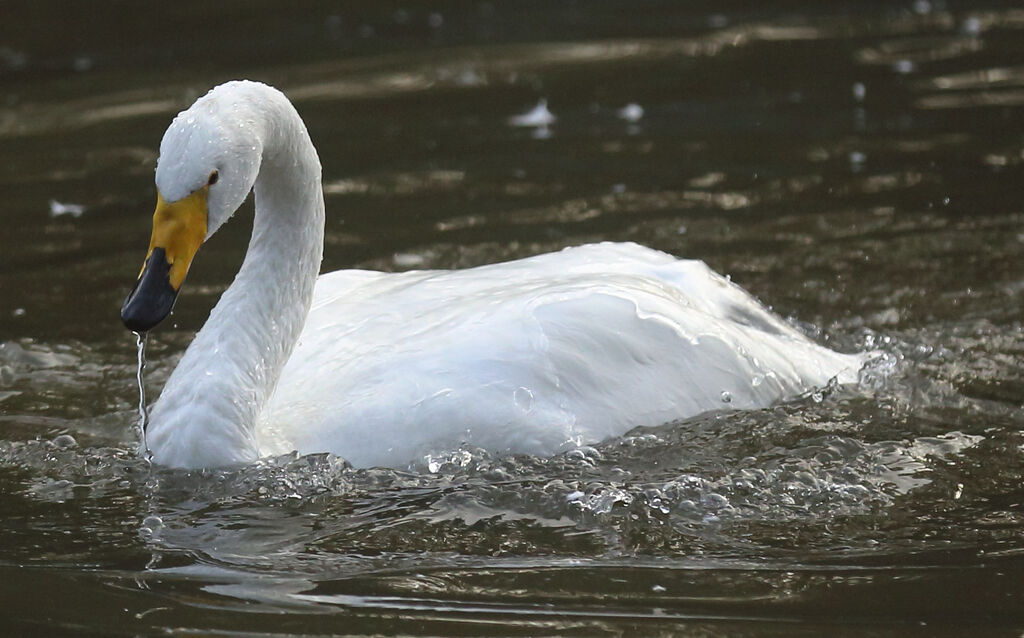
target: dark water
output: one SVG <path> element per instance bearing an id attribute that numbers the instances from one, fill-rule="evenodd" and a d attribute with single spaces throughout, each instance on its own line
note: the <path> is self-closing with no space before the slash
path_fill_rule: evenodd
<path id="1" fill-rule="evenodd" d="M 1024 12 L 1014 4 L 921 1 L 898 3 L 480 3 L 214 3 L 173 6 L 47 2 L 4 7 L 0 44 L 0 506 L 0 626 L 16 634 L 84 633 L 602 635 L 1020 635 L 1024 628 L 1024 267 Z M 185 473 L 152 468 L 135 456 L 135 344 L 116 316 L 147 245 L 157 144 L 172 115 L 212 86 L 235 76 L 269 81 L 292 96 L 321 152 L 328 204 L 326 268 L 466 267 L 601 239 L 630 240 L 710 263 L 824 343 L 843 350 L 877 348 L 886 353 L 857 388 L 831 389 L 759 412 L 715 414 L 648 430 L 554 458 L 496 457 L 468 448 L 418 460 L 407 471 L 351 469 L 334 457 L 277 458 L 241 471 Z M 240 262 L 249 230 L 244 212 L 200 252 L 172 323 L 151 336 L 149 385 L 154 394 Z M 544 129 L 509 124 L 543 98 L 558 120 Z"/>

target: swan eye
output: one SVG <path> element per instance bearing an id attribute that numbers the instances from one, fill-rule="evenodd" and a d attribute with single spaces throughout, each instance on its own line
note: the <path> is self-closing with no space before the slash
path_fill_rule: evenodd
<path id="1" fill-rule="evenodd" d="M 219 171 L 215 170 L 211 172 L 208 181 L 208 185 L 211 186 L 217 183 L 219 179 Z"/>

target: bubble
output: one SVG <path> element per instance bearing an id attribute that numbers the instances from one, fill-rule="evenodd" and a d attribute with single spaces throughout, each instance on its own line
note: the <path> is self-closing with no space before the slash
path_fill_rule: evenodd
<path id="1" fill-rule="evenodd" d="M 155 530 L 163 527 L 164 525 L 162 518 L 158 516 L 154 515 L 149 515 L 144 518 L 142 522 L 142 526 Z"/>
<path id="2" fill-rule="evenodd" d="M 73 448 L 78 446 L 76 439 L 72 436 L 68 434 L 64 434 L 56 437 L 52 442 L 54 446 L 63 449 Z"/>
<path id="3" fill-rule="evenodd" d="M 701 504 L 708 508 L 715 510 L 719 510 L 727 508 L 729 505 L 728 499 L 724 496 L 714 492 L 705 493 L 701 498 Z"/>

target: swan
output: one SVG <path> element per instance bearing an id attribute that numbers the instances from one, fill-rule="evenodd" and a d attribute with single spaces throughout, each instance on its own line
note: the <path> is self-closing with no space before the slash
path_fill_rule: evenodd
<path id="1" fill-rule="evenodd" d="M 216 87 L 174 118 L 162 139 L 155 177 L 157 196 L 150 245 L 140 275 L 120 310 L 125 327 L 143 334 L 169 315 L 196 252 L 254 191 L 255 213 L 252 234 L 241 268 L 189 346 L 152 407 L 144 441 L 155 463 L 178 468 L 211 468 L 246 464 L 272 454 L 332 452 L 359 466 L 402 466 L 431 451 L 449 450 L 465 443 L 495 452 L 546 455 L 619 435 L 634 427 L 659 425 L 711 410 L 759 408 L 831 382 L 854 383 L 867 355 L 837 353 L 814 343 L 707 266 L 630 243 L 600 243 L 466 270 L 389 273 L 347 269 L 319 275 L 323 247 L 325 212 L 319 159 L 303 121 L 287 98 L 273 87 L 250 81 L 234 81 Z"/>

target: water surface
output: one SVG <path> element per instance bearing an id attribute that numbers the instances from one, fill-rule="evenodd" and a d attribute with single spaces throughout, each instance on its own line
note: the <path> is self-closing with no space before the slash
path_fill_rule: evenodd
<path id="1" fill-rule="evenodd" d="M 49 1 L 4 10 L 19 33 L 0 33 L 0 215 L 0 567 L 4 625 L 23 633 L 431 634 L 960 635 L 1019 635 L 1024 628 L 1024 411 L 1024 269 L 1024 13 L 1012 3 L 906 3 L 565 3 L 408 5 L 221 2 L 198 10 L 126 11 L 122 3 L 87 7 Z M 763 411 L 718 413 L 657 427 L 552 458 L 492 456 L 476 449 L 438 450 L 402 470 L 352 469 L 341 458 L 286 456 L 230 472 L 177 472 L 150 466 L 136 454 L 135 344 L 116 316 L 147 246 L 157 144 L 171 117 L 208 88 L 234 76 L 269 81 L 291 95 L 322 155 L 328 212 L 325 268 L 457 268 L 519 257 L 595 240 L 635 241 L 708 262 L 819 341 L 839 350 L 879 349 L 884 353 L 855 388 L 828 388 Z M 171 322 L 150 336 L 148 382 L 152 398 L 233 274 L 247 245 L 251 210 L 243 212 L 200 252 Z M 555 119 L 544 127 L 513 124 L 544 100 Z"/>

